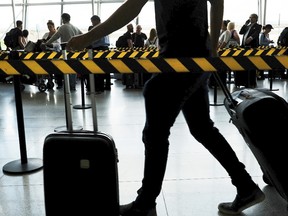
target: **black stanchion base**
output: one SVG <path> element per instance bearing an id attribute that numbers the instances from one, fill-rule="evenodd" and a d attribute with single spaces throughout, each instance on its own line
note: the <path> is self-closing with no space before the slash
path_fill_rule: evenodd
<path id="1" fill-rule="evenodd" d="M 56 128 L 55 127 L 54 132 L 69 131 L 67 127 L 65 126 L 61 126 Z M 73 126 L 73 131 L 76 131 L 83 130 L 83 127 L 81 126 Z"/>
<path id="2" fill-rule="evenodd" d="M 24 174 L 38 171 L 43 168 L 43 163 L 42 159 L 32 158 L 28 158 L 27 161 L 27 163 L 22 163 L 21 159 L 10 162 L 3 166 L 3 173 L 9 174 L 13 174 L 15 175 L 20 174 Z"/>
<path id="3" fill-rule="evenodd" d="M 76 109 L 90 109 L 91 107 L 91 105 L 74 105 L 73 108 Z"/>

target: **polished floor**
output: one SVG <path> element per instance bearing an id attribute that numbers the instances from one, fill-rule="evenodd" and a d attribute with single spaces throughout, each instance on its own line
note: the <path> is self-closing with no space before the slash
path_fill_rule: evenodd
<path id="1" fill-rule="evenodd" d="M 171 144 L 167 170 L 162 191 L 157 201 L 157 208 L 158 216 L 221 216 L 217 209 L 217 203 L 234 199 L 235 191 L 226 172 L 201 144 L 197 143 L 190 135 L 182 115 L 179 116 L 171 132 Z M 142 93 L 142 89 L 125 89 L 120 80 L 112 79 L 111 90 L 96 95 L 99 130 L 109 134 L 114 138 L 119 156 L 119 176 L 120 203 L 124 204 L 133 200 L 140 185 L 143 171 L 143 161 L 144 149 L 141 140 L 141 134 L 145 118 Z M 25 141 L 28 160 L 28 164 L 33 166 L 35 162 L 42 161 L 42 151 L 44 139 L 47 135 L 66 125 L 63 88 L 40 92 L 36 86 L 26 84 L 22 96 L 25 131 Z M 216 125 L 231 144 L 240 159 L 246 166 L 253 178 L 264 192 L 266 196 L 265 201 L 244 211 L 241 216 L 288 216 L 287 203 L 280 197 L 273 187 L 266 185 L 262 179 L 262 174 L 257 162 L 234 125 L 229 122 L 229 116 L 222 104 L 224 97 L 222 91 L 218 89 L 216 101 L 212 88 L 210 92 L 211 106 L 211 116 Z M 43 169 L 25 173 L 8 174 L 1 169 L 0 174 L 0 216 L 45 216 L 43 181 Z M 2 168 L 22 160 L 18 132 L 13 84 L 0 83 L 0 164 Z M 90 104 L 90 96 L 84 93 L 84 101 L 81 95 L 80 81 L 78 82 L 76 91 L 71 93 L 73 126 L 93 130 L 91 113 L 91 109 L 74 109 L 75 105 L 81 106 Z M 276 93 L 288 100 L 288 80 L 274 79 L 273 84 L 273 89 L 280 89 Z M 270 88 L 269 81 L 267 78 L 258 82 L 258 87 Z M 234 91 L 234 84 L 228 84 L 229 90 Z"/>

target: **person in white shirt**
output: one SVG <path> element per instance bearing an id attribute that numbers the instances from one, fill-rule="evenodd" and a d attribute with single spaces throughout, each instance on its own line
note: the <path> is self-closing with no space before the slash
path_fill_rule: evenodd
<path id="1" fill-rule="evenodd" d="M 58 30 L 56 30 L 54 22 L 52 20 L 48 20 L 47 25 L 47 27 L 49 31 L 45 33 L 42 37 L 42 41 L 44 42 L 49 40 L 56 32 Z M 49 50 L 54 50 L 59 52 L 61 49 L 60 42 L 60 38 L 57 39 L 53 42 L 51 42 L 53 43 L 45 48 Z"/>
<path id="2" fill-rule="evenodd" d="M 146 41 L 144 45 L 145 48 L 159 48 L 159 43 L 156 29 L 155 28 L 151 28 L 148 39 Z"/>
<path id="3" fill-rule="evenodd" d="M 230 40 L 228 42 L 228 46 L 225 46 L 231 48 L 235 47 L 239 47 L 240 45 L 240 37 L 236 29 L 235 28 L 235 23 L 233 22 L 229 22 L 227 26 L 227 29 L 230 31 L 231 35 Z"/>
<path id="4" fill-rule="evenodd" d="M 60 38 L 61 42 L 61 43 L 65 43 L 69 41 L 72 37 L 78 35 L 83 34 L 81 30 L 75 26 L 70 23 L 70 15 L 67 13 L 63 13 L 61 16 L 63 25 L 61 25 L 57 31 L 53 34 L 49 40 L 42 44 L 42 46 L 48 46 L 52 44 L 55 41 Z M 76 74 L 70 74 L 69 76 L 70 86 L 70 90 L 75 91 L 76 89 Z M 57 77 L 57 82 L 58 86 L 57 89 L 62 88 L 63 83 L 62 78 L 63 80 L 63 75 L 60 76 L 62 77 Z"/>
<path id="5" fill-rule="evenodd" d="M 231 20 L 223 20 L 222 23 L 221 34 L 220 32 L 219 42 L 218 49 L 226 48 L 228 45 L 228 43 L 231 37 L 231 33 L 227 28 L 227 26 L 230 21 Z"/>

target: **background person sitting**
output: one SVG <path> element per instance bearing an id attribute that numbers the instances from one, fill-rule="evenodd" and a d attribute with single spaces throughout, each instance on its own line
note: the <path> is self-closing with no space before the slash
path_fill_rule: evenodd
<path id="1" fill-rule="evenodd" d="M 268 24 L 264 26 L 263 25 L 262 30 L 263 30 L 261 34 L 260 32 L 259 41 L 259 45 L 262 46 L 268 46 L 272 43 L 274 43 L 274 41 L 269 38 L 269 34 L 273 28 L 271 24 Z"/>
<path id="2" fill-rule="evenodd" d="M 159 42 L 156 29 L 155 28 L 151 28 L 150 30 L 149 37 L 146 41 L 144 45 L 145 48 L 159 48 Z"/>

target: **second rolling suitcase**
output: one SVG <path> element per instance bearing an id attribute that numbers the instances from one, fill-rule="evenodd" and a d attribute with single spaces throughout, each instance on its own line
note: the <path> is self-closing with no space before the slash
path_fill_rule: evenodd
<path id="1" fill-rule="evenodd" d="M 266 89 L 251 89 L 243 88 L 232 93 L 232 99 L 225 97 L 224 104 L 231 117 L 231 121 L 237 128 L 241 134 L 257 160 L 263 172 L 263 180 L 268 184 L 274 186 L 281 196 L 288 202 L 288 176 L 286 172 L 288 167 L 287 146 L 288 116 L 288 104 L 284 99 L 272 92 Z"/>
<path id="2" fill-rule="evenodd" d="M 117 156 L 115 146 L 112 138 L 105 133 L 81 131 L 70 133 L 61 132 L 48 135 L 45 140 L 43 157 L 44 165 L 44 181 L 45 207 L 47 216 L 64 215 L 78 215 L 85 216 L 96 215 L 119 216 L 118 182 L 117 169 Z"/>
<path id="3" fill-rule="evenodd" d="M 91 86 L 92 92 L 91 99 L 92 103 L 94 131 L 75 131 L 71 130 L 49 134 L 45 139 L 43 151 L 44 192 L 46 216 L 69 215 L 93 216 L 97 215 L 114 216 L 119 216 L 119 196 L 117 159 L 117 150 L 112 137 L 105 133 L 98 131 L 96 118 L 95 89 Z M 68 125 L 71 127 L 72 122 L 69 116 Z M 65 89 L 67 86 L 67 77 L 65 77 Z M 70 110 L 66 108 L 66 112 Z M 93 83 L 93 76 L 91 82 Z"/>

